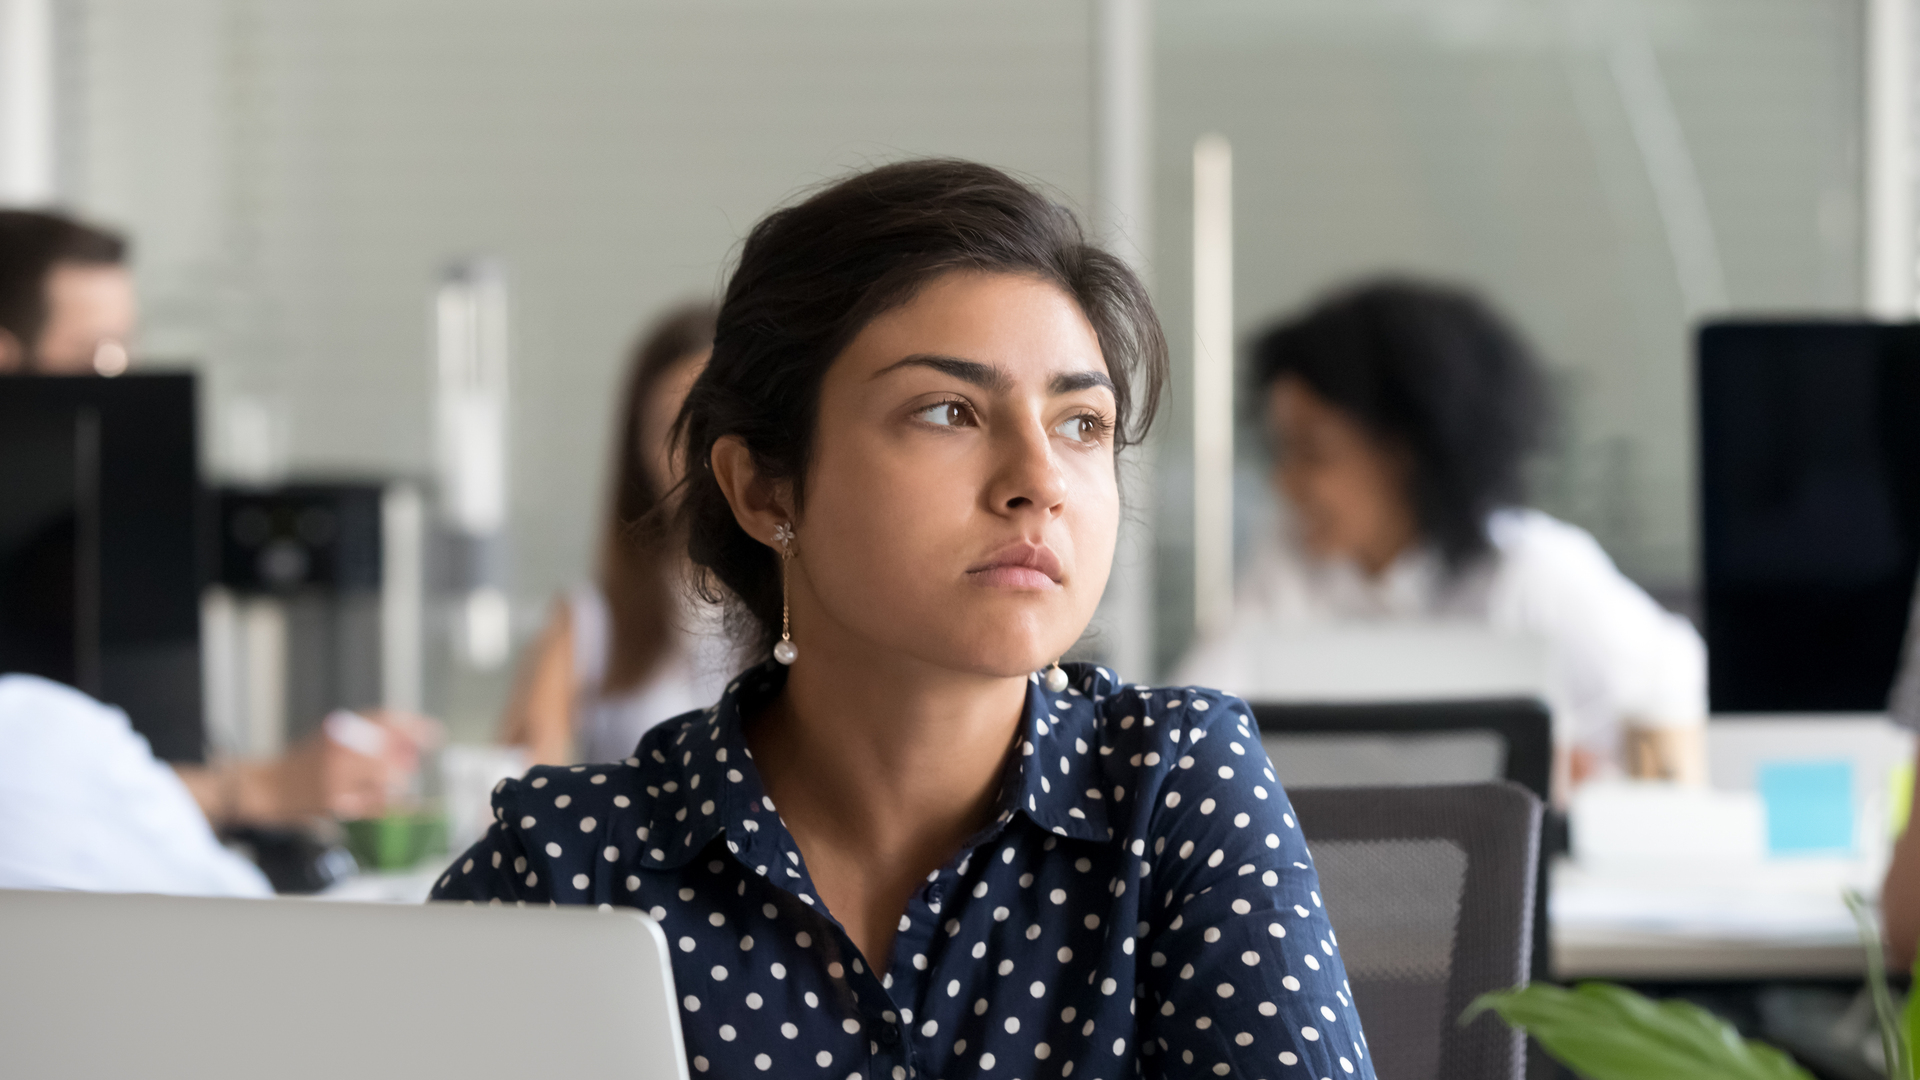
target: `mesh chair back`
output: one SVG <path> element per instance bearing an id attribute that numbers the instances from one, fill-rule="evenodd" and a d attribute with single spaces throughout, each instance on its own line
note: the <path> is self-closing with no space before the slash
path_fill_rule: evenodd
<path id="1" fill-rule="evenodd" d="M 1485 778 L 1496 776 L 1524 785 L 1543 801 L 1548 800 L 1552 755 L 1552 729 L 1550 713 L 1542 702 L 1532 698 L 1331 704 L 1257 702 L 1250 706 L 1263 736 L 1387 736 L 1407 741 L 1475 733 L 1494 736 L 1503 750 L 1498 763 Z M 1405 782 L 1399 777 L 1381 776 L 1379 784 Z M 1458 782 L 1435 778 L 1428 783 Z"/>
<path id="2" fill-rule="evenodd" d="M 1250 705 L 1278 774 L 1289 791 L 1307 787 L 1473 783 L 1499 775 L 1532 791 L 1543 803 L 1548 802 L 1552 757 L 1552 725 L 1549 711 L 1541 701 L 1526 698 L 1474 700 L 1324 704 L 1308 703 L 1257 703 Z M 1499 763 L 1476 776 L 1449 775 L 1444 768 L 1413 779 L 1379 767 L 1379 760 L 1370 760 L 1362 738 L 1401 744 L 1396 760 L 1459 761 L 1461 747 L 1434 746 L 1430 740 L 1465 737 L 1498 740 Z M 1549 946 L 1547 858 L 1539 860 L 1534 900 L 1532 978 L 1543 981 L 1551 978 L 1551 951 Z M 1302 754 L 1302 739 L 1340 738 L 1350 772 L 1371 776 L 1367 783 L 1353 783 L 1351 776 L 1322 783 L 1310 777 L 1317 765 L 1311 752 Z M 1554 828 L 1554 815 L 1549 815 L 1547 839 L 1549 852 L 1564 849 L 1564 828 Z"/>
<path id="3" fill-rule="evenodd" d="M 1525 1038 L 1489 1013 L 1462 1028 L 1456 1020 L 1476 995 L 1528 981 L 1542 802 L 1520 785 L 1503 781 L 1475 785 L 1294 790 L 1289 793 L 1313 858 L 1380 1080 L 1519 1080 L 1525 1073 Z"/>

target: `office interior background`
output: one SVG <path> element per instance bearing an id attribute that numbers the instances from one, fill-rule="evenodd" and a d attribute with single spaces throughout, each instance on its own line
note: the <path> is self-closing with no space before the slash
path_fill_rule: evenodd
<path id="1" fill-rule="evenodd" d="M 516 643 L 536 630 L 554 593 L 589 573 L 619 365 L 644 318 L 672 302 L 715 294 L 745 228 L 768 208 L 848 169 L 909 155 L 950 154 L 1006 166 L 1047 185 L 1136 257 L 1154 285 L 1177 368 L 1168 408 L 1128 481 L 1133 529 L 1094 646 L 1139 679 L 1163 676 L 1193 637 L 1192 162 L 1196 139 L 1215 132 L 1232 142 L 1233 334 L 1237 337 L 1357 274 L 1401 270 L 1471 283 L 1507 310 L 1550 363 L 1560 408 L 1559 437 L 1534 468 L 1537 503 L 1591 531 L 1626 573 L 1677 610 L 1691 610 L 1695 573 L 1690 332 L 1700 318 L 1729 310 L 1856 313 L 1864 305 L 1863 8 L 1841 0 L 1283 0 L 1156 3 L 598 2 L 310 3 L 297 0 L 72 0 L 10 7 L 45 11 L 52 132 L 45 151 L 15 151 L 14 184 L 129 232 L 143 313 L 138 356 L 187 364 L 204 376 L 204 454 L 212 476 L 433 476 L 433 294 L 451 260 L 497 258 L 509 281 L 508 588 Z M 461 736 L 481 738 L 494 722 L 511 666 L 443 668 L 429 700 Z M 1233 488 L 1238 547 L 1271 515 L 1259 430 L 1241 413 Z"/>
<path id="2" fill-rule="evenodd" d="M 1048 189 L 1144 276 L 1168 335 L 1174 376 L 1151 438 L 1124 459 L 1125 517 L 1112 583 L 1078 655 L 1107 662 L 1129 681 L 1163 683 L 1226 613 L 1232 582 L 1283 516 L 1245 351 L 1252 335 L 1338 286 L 1383 273 L 1461 283 L 1490 300 L 1538 350 L 1551 385 L 1551 439 L 1529 462 L 1530 504 L 1588 531 L 1623 573 L 1673 613 L 1704 622 L 1698 329 L 1722 317 L 1912 321 L 1920 310 L 1915 176 L 1920 22 L 1906 0 L 247 0 L 0 0 L 0 206 L 57 206 L 127 235 L 141 312 L 132 354 L 143 368 L 196 374 L 201 478 L 230 493 L 336 480 L 385 486 L 387 560 L 382 604 L 410 589 L 416 600 L 302 639 L 285 608 L 213 588 L 202 620 L 209 738 L 216 756 L 267 758 L 297 744 L 337 702 L 289 692 L 303 644 L 378 629 L 378 702 L 430 713 L 471 757 L 406 796 L 409 810 L 460 788 L 485 793 L 504 767 L 496 741 L 516 673 L 559 596 L 593 576 L 623 376 L 641 329 L 674 304 L 717 297 L 748 228 L 771 209 L 854 170 L 911 156 L 958 156 L 1005 168 Z M 1876 699 L 1865 711 L 1761 721 L 1720 709 L 1706 727 L 1708 784 L 1594 783 L 1552 870 L 1554 940 L 1541 869 L 1531 972 L 1613 978 L 1699 999 L 1798 1053 L 1792 1018 L 1812 1015 L 1852 1056 L 1818 1074 L 1851 1080 L 1873 1051 L 1861 1014 L 1862 954 L 1839 888 L 1877 889 L 1911 798 L 1912 737 L 1888 723 Z M 337 898 L 418 901 L 446 856 L 434 848 L 326 885 Z M 1519 776 L 1548 796 L 1548 703 L 1528 703 L 1538 754 L 1507 741 L 1478 780 Z M 1812 842 L 1776 828 L 1784 807 L 1830 814 Z M 1331 759 L 1296 741 L 1287 786 Z"/>

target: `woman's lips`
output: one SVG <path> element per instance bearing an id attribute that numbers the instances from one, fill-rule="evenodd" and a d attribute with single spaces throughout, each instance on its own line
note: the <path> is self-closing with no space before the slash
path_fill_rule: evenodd
<path id="1" fill-rule="evenodd" d="M 1057 582 L 1039 570 L 1023 566 L 1002 565 L 969 571 L 969 576 L 978 583 L 991 587 L 1001 587 L 1031 589 L 1051 589 L 1059 587 Z"/>
<path id="2" fill-rule="evenodd" d="M 1022 542 L 1005 547 L 968 571 L 969 577 L 985 586 L 1027 589 L 1051 589 L 1060 587 L 1062 572 L 1058 558 L 1045 546 Z"/>

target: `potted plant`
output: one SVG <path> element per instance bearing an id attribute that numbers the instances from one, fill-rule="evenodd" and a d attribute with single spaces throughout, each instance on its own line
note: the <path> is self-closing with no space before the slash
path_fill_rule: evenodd
<path id="1" fill-rule="evenodd" d="M 1675 1000 L 1656 1002 L 1617 984 L 1588 982 L 1569 988 L 1540 983 L 1482 995 L 1464 1013 L 1462 1024 L 1491 1009 L 1509 1024 L 1527 1031 L 1550 1055 L 1586 1080 L 1813 1080 L 1812 1076 L 1779 1049 L 1740 1036 L 1731 1026 L 1693 1003 Z M 1845 898 L 1860 926 L 1889 1078 L 1920 1080 L 1911 1052 L 1920 1031 L 1920 992 L 1910 995 L 1904 1018 L 1896 1015 L 1888 988 L 1878 930 L 1859 895 L 1849 892 Z"/>

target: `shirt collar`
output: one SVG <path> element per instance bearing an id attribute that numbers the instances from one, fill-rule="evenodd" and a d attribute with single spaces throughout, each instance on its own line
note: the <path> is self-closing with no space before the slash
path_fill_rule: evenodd
<path id="1" fill-rule="evenodd" d="M 1048 691 L 1039 673 L 1030 677 L 1020 745 L 1008 776 L 1006 809 L 1023 814 L 1043 828 L 1058 835 L 1103 842 L 1112 837 L 1107 808 L 1109 798 L 1124 798 L 1124 791 L 1103 789 L 1101 782 L 1105 772 L 1099 759 L 1114 749 L 1101 736 L 1097 707 L 1110 695 L 1122 691 L 1108 670 L 1085 663 L 1062 664 L 1069 677 L 1068 687 L 1058 694 Z"/>
<path id="2" fill-rule="evenodd" d="M 743 720 L 784 687 L 787 669 L 770 660 L 737 676 L 715 705 L 670 722 L 643 746 L 640 764 L 652 805 L 641 855 L 643 867 L 672 870 L 688 863 L 718 837 L 725 836 L 729 849 L 748 866 L 778 868 L 799 863 L 798 853 L 765 790 L 743 736 Z M 1003 778 L 1001 814 L 990 830 L 997 831 L 1015 814 L 1022 814 L 1050 833 L 1103 842 L 1111 838 L 1107 801 L 1125 794 L 1102 789 L 1100 757 L 1112 750 L 1099 737 L 1096 706 L 1119 688 L 1107 670 L 1086 664 L 1062 664 L 1069 676 L 1069 688 L 1057 694 L 1047 690 L 1040 674 L 1030 675 L 1019 744 Z"/>
<path id="3" fill-rule="evenodd" d="M 641 765 L 647 793 L 653 801 L 641 856 L 643 867 L 672 870 L 688 863 L 718 836 L 725 834 L 730 849 L 751 865 L 756 859 L 751 850 L 784 833 L 771 800 L 767 798 L 743 736 L 742 713 L 756 708 L 784 684 L 785 670 L 769 662 L 742 673 L 731 682 L 717 704 L 666 723 L 663 730 L 643 741 Z M 780 855 L 770 848 L 758 861 L 762 865 L 776 864 Z"/>

